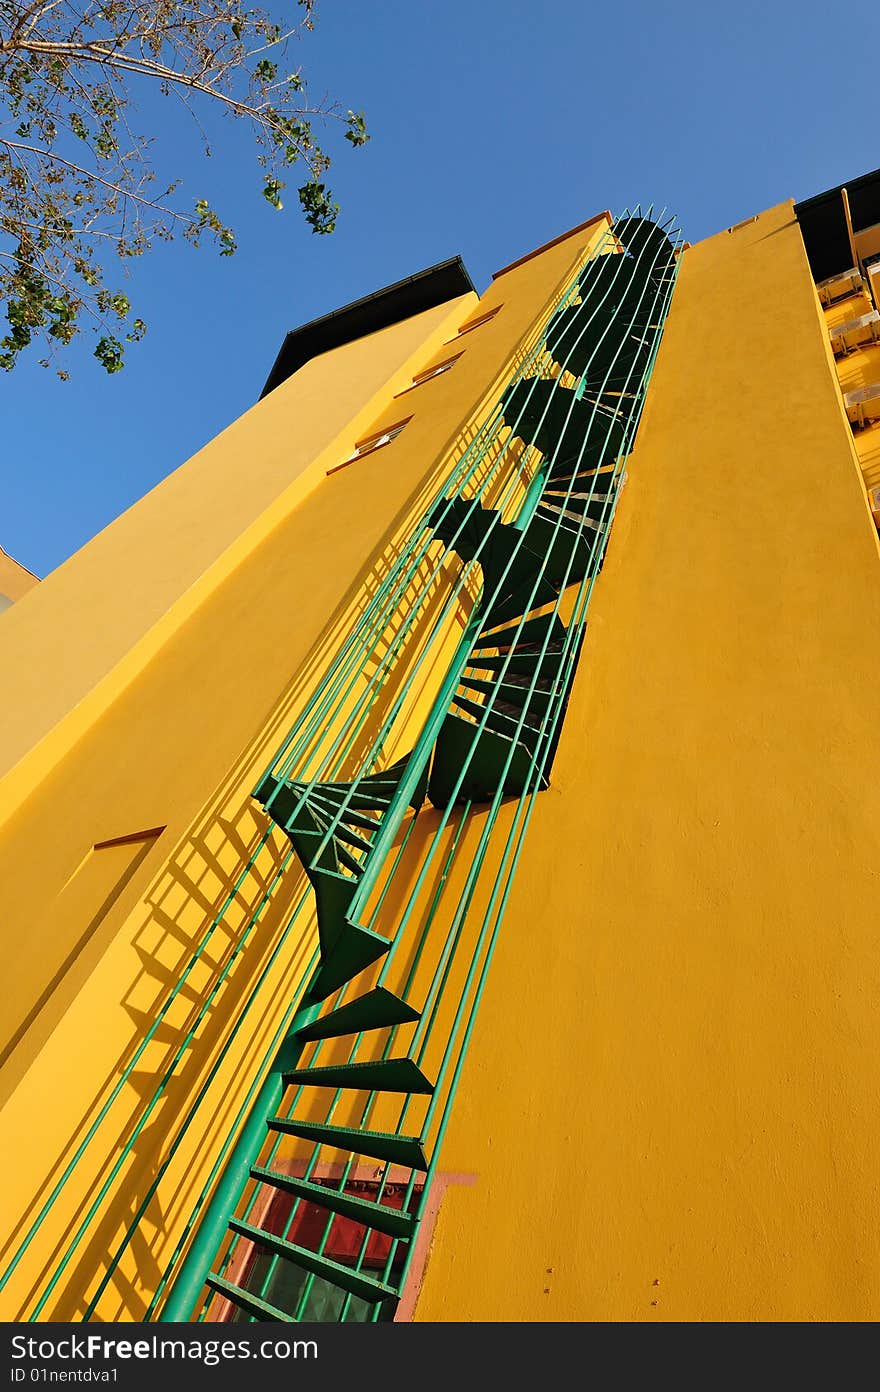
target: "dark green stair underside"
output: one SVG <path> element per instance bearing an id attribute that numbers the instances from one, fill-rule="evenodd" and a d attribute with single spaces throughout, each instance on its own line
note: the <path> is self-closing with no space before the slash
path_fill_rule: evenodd
<path id="1" fill-rule="evenodd" d="M 413 1061 L 405 1057 L 357 1063 L 299 1068 L 285 1073 L 282 1078 L 285 1084 L 305 1085 L 338 1088 L 353 1088 L 362 1090 L 429 1095 L 433 1093 L 433 1086 Z"/>
<path id="2" fill-rule="evenodd" d="M 537 615 L 525 619 L 519 624 L 506 625 L 502 627 L 485 624 L 474 647 L 475 652 L 485 648 L 509 648 L 512 644 L 516 652 L 522 651 L 528 645 L 542 646 L 549 630 L 548 650 L 552 650 L 554 646 L 560 651 L 566 639 L 566 630 L 558 615 Z"/>
<path id="3" fill-rule="evenodd" d="M 449 802 L 462 765 L 477 737 L 477 726 L 472 722 L 450 713 L 444 722 L 437 743 L 429 787 L 429 799 L 436 808 L 444 808 Z M 456 796 L 456 805 L 466 801 L 491 802 L 498 788 L 504 764 L 511 750 L 511 740 L 485 727 L 477 741 L 477 746 Z M 531 786 L 542 789 L 550 785 L 543 773 L 535 782 L 531 756 L 524 745 L 515 742 L 510 765 L 504 780 L 503 795 L 512 796 L 521 794 L 531 771 L 533 780 Z"/>
<path id="4" fill-rule="evenodd" d="M 325 1039 L 417 1021 L 420 1017 L 420 1013 L 384 987 L 378 987 L 352 1000 L 296 1031 L 296 1037 L 303 1042 Z"/>
<path id="5" fill-rule="evenodd" d="M 326 956 L 322 950 L 321 965 L 309 989 L 309 995 L 312 1000 L 322 1000 L 386 953 L 391 945 L 389 940 L 360 925 L 353 925 L 345 921 L 335 945 Z"/>
<path id="6" fill-rule="evenodd" d="M 270 1129 L 300 1138 L 380 1160 L 393 1162 L 415 1170 L 427 1170 L 427 1163 L 420 1138 L 416 1137 L 308 1122 L 275 1116 L 266 1123 Z"/>

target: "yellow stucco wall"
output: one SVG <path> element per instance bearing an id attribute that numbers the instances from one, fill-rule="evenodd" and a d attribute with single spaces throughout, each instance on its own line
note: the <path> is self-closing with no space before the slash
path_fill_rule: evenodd
<path id="1" fill-rule="evenodd" d="M 0 612 L 5 608 L 5 604 L 19 600 L 39 583 L 38 577 L 17 561 L 0 547 Z"/>
<path id="2" fill-rule="evenodd" d="M 880 1316 L 878 1048 L 880 1037 L 880 947 L 877 930 L 880 817 L 880 557 L 799 232 L 788 202 L 687 250 L 590 620 L 551 787 L 537 802 L 444 1146 L 440 1169 L 477 1178 L 446 1190 L 415 1318 L 426 1320 L 867 1320 Z"/>
<path id="3" fill-rule="evenodd" d="M 7 975 L 1 1004 L 0 1148 L 17 1156 L 0 1201 L 0 1246 L 8 1260 L 119 1078 L 181 969 L 218 914 L 266 823 L 248 796 L 257 776 L 328 664 L 396 544 L 407 535 L 435 483 L 461 451 L 525 342 L 605 223 L 583 231 L 497 280 L 482 300 L 498 317 L 454 343 L 465 355 L 456 368 L 396 400 L 418 371 L 441 359 L 478 302 L 471 295 L 315 360 L 255 407 L 44 582 L 0 630 L 0 661 L 9 678 L 0 760 L 0 935 Z M 200 1109 L 98 1310 L 101 1318 L 139 1318 L 281 1020 L 300 986 L 316 937 L 310 897 L 281 953 L 272 958 L 305 879 L 295 869 L 274 885 L 285 842 L 275 835 L 237 890 L 198 967 L 107 1114 L 0 1300 L 5 1319 L 27 1314 L 103 1182 L 110 1186 L 41 1318 L 76 1318 L 191 1105 Z M 111 1179 L 111 1167 L 169 1062 L 183 1046 L 183 1056 L 124 1168 Z M 362 436 L 411 414 L 410 424 L 392 444 L 327 477 Z M 267 906 L 209 1013 L 187 1044 L 191 1021 L 226 968 L 252 912 L 265 898 Z M 212 1075 L 242 1001 L 253 995 L 253 1013 Z"/>

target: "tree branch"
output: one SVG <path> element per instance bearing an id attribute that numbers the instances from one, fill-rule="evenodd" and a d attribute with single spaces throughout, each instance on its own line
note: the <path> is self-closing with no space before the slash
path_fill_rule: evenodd
<path id="1" fill-rule="evenodd" d="M 105 187 L 138 204 L 187 224 L 196 224 L 198 220 L 192 216 L 167 207 L 157 200 L 150 200 L 129 190 L 122 184 L 105 179 L 82 166 L 50 151 L 19 142 L 9 140 L 0 135 L 0 144 L 10 149 L 23 151 L 61 165 Z"/>

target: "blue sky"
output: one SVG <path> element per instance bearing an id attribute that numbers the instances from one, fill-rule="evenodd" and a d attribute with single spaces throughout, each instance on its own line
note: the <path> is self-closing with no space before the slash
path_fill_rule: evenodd
<path id="1" fill-rule="evenodd" d="M 343 209 L 333 236 L 314 237 L 298 216 L 295 191 L 280 215 L 259 196 L 259 176 L 239 125 L 221 123 L 221 147 L 206 164 L 187 123 L 167 104 L 157 117 L 163 170 L 183 176 L 188 203 L 205 195 L 237 229 L 240 251 L 226 260 L 176 241 L 144 258 L 124 287 L 150 327 L 144 344 L 130 348 L 127 369 L 110 378 L 90 359 L 91 344 L 71 356 L 68 384 L 30 363 L 0 377 L 0 544 L 43 576 L 254 402 L 286 330 L 457 252 L 482 290 L 495 269 L 604 208 L 652 202 L 675 209 L 688 240 L 698 240 L 788 197 L 803 198 L 880 165 L 869 99 L 877 80 L 874 6 L 854 0 L 842 21 L 852 41 L 831 46 L 828 7 L 783 0 L 725 6 L 690 0 L 668 7 L 649 0 L 609 7 L 576 0 L 473 0 L 469 6 L 426 0 L 320 0 L 317 30 L 298 49 L 314 88 L 365 112 L 373 140 L 360 152 L 333 141 L 338 157 L 327 179 Z M 283 19 L 290 7 L 270 0 L 269 8 Z"/>

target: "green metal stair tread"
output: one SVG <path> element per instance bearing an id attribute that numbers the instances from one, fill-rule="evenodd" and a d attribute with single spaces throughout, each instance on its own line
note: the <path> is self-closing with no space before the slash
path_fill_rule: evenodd
<path id="1" fill-rule="evenodd" d="M 503 583 L 508 589 L 516 588 L 532 576 L 541 558 L 531 553 L 525 533 L 521 530 L 500 524 L 490 537 L 485 550 L 480 557 L 480 562 L 487 580 L 498 584 L 504 576 Z"/>
<path id="2" fill-rule="evenodd" d="M 588 571 L 594 558 L 597 538 L 602 535 L 586 523 L 580 530 L 576 525 L 550 520 L 537 511 L 529 524 L 537 536 L 544 532 L 547 556 L 546 568 L 549 575 L 557 584 L 569 586 L 580 581 Z"/>
<path id="3" fill-rule="evenodd" d="M 345 816 L 350 808 L 355 810 L 388 807 L 407 769 L 410 755 L 406 755 L 385 769 L 362 775 L 349 781 L 327 780 L 311 784 L 292 780 L 286 785 L 298 797 L 306 796 L 310 802 L 314 797 L 337 808 L 345 803 Z"/>
<path id="4" fill-rule="evenodd" d="M 530 750 L 534 750 L 540 738 L 540 716 L 527 714 L 522 723 L 493 707 L 479 703 L 457 692 L 454 698 L 454 704 L 457 709 L 473 716 L 478 725 L 484 720 L 483 730 L 493 731 L 502 735 L 509 740 L 520 742 Z"/>
<path id="5" fill-rule="evenodd" d="M 345 815 L 333 826 L 333 837 L 342 842 L 368 853 L 372 848 L 372 842 L 347 825 L 347 820 L 344 819 Z"/>
<path id="6" fill-rule="evenodd" d="M 554 487 L 544 488 L 541 498 L 542 504 L 549 506 L 569 506 L 573 504 L 590 504 L 594 503 L 604 506 L 607 498 L 616 491 L 616 487 L 605 487 L 594 489 L 589 489 L 581 487 Z"/>
<path id="7" fill-rule="evenodd" d="M 395 786 L 399 784 L 406 771 L 410 757 L 408 753 L 386 767 L 366 776 L 366 781 L 371 783 L 389 780 L 393 781 Z"/>
<path id="8" fill-rule="evenodd" d="M 499 690 L 499 684 L 510 686 L 513 690 L 522 692 L 533 686 L 535 690 L 547 692 L 552 689 L 555 673 L 562 659 L 558 653 L 545 654 L 545 661 L 539 662 L 537 653 L 526 654 L 518 667 L 515 653 L 482 660 L 496 666 L 499 675 L 491 677 L 477 674 L 476 669 L 481 668 L 480 660 L 469 661 L 460 679 L 460 684 L 469 686 L 486 694 Z M 507 663 L 502 675 L 500 668 Z"/>
<path id="9" fill-rule="evenodd" d="M 542 717 L 551 698 L 551 692 L 536 685 L 530 692 L 528 683 L 522 686 L 506 681 L 490 681 L 462 676 L 460 685 L 489 696 L 494 696 L 521 710 L 525 704 L 529 714 L 538 718 Z"/>
<path id="10" fill-rule="evenodd" d="M 384 987 L 376 987 L 364 994 L 344 1003 L 332 1011 L 296 1031 L 296 1038 L 304 1042 L 330 1038 L 417 1021 L 421 1013 Z"/>
<path id="11" fill-rule="evenodd" d="M 515 676 L 529 680 L 537 671 L 539 683 L 545 679 L 551 680 L 560 660 L 559 648 L 549 649 L 542 655 L 539 651 L 519 653 L 516 649 L 512 652 L 483 656 L 473 655 L 468 662 L 468 668 L 496 672 L 505 666 L 505 681 Z"/>
<path id="12" fill-rule="evenodd" d="M 333 816 L 311 804 L 303 804 L 294 815 L 281 824 L 292 842 L 295 838 L 306 848 L 314 846 L 313 856 L 326 838 L 328 847 L 331 843 L 327 836 Z"/>
<path id="13" fill-rule="evenodd" d="M 535 515 L 540 521 L 549 523 L 554 530 L 566 529 L 570 532 L 580 533 L 585 528 L 593 532 L 601 532 L 602 524 L 589 516 L 588 508 L 579 509 L 577 504 L 572 507 L 563 507 L 551 498 L 540 502 L 535 509 Z M 544 526 L 537 526 L 535 533 L 535 540 L 544 540 Z M 602 499 L 599 506 L 607 510 L 606 500 Z"/>
<path id="14" fill-rule="evenodd" d="M 583 527 L 592 531 L 601 530 L 604 523 L 590 516 L 590 504 L 578 510 L 577 506 L 561 506 L 553 500 L 542 500 L 536 509 L 535 515 L 553 524 L 558 524 L 576 532 Z M 604 498 L 599 501 L 598 508 L 600 515 L 608 512 L 609 506 Z"/>
<path id="15" fill-rule="evenodd" d="M 644 272 L 634 258 L 619 253 L 596 258 L 588 264 L 578 286 L 577 292 L 582 303 L 588 303 L 593 299 L 613 292 L 619 295 L 626 295 L 632 292 L 633 285 L 642 283 L 644 279 Z"/>
<path id="16" fill-rule="evenodd" d="M 361 790 L 388 790 L 392 792 L 396 789 L 405 773 L 409 759 L 408 754 L 382 770 L 377 770 L 372 773 L 359 775 L 356 779 L 344 780 L 324 780 L 314 785 L 327 795 L 339 794 L 344 796 L 355 782 Z"/>
<path id="17" fill-rule="evenodd" d="M 461 537 L 457 540 L 439 530 L 437 534 L 465 561 L 476 559 L 483 573 L 486 601 L 493 612 L 501 605 L 509 605 L 524 587 L 531 587 L 538 572 L 541 558 L 532 551 L 522 530 L 501 522 L 498 513 L 485 508 L 476 500 L 459 500 L 461 506 L 456 513 L 456 518 L 467 519 L 468 529 L 462 529 Z"/>
<path id="18" fill-rule="evenodd" d="M 595 413 L 596 432 L 599 437 L 606 435 L 616 423 L 624 432 L 630 412 L 635 388 L 624 393 L 611 382 L 589 383 L 584 381 L 582 402 L 589 413 Z M 607 459 L 606 463 L 613 462 Z"/>
<path id="19" fill-rule="evenodd" d="M 511 687 L 511 694 L 517 690 L 521 694 L 531 690 L 543 694 L 553 692 L 555 681 L 555 676 L 548 668 L 547 672 L 537 676 L 533 669 L 532 673 L 522 674 L 510 669 L 505 672 L 502 684 Z M 557 658 L 557 668 L 561 663 L 561 659 Z"/>
<path id="20" fill-rule="evenodd" d="M 628 332 L 647 333 L 653 329 L 655 317 L 654 304 L 655 288 L 646 275 L 633 277 L 620 284 L 610 278 L 599 280 L 577 304 L 573 303 L 557 314 L 548 326 L 545 342 L 548 349 L 555 358 L 557 345 L 565 342 L 575 348 L 590 340 L 594 342 L 610 332 L 616 321 Z M 626 259 L 622 259 L 621 266 L 626 266 Z M 562 362 L 562 355 L 555 360 Z"/>
<path id="21" fill-rule="evenodd" d="M 321 963 L 309 989 L 311 1000 L 322 1000 L 349 981 L 387 952 L 391 945 L 390 941 L 367 928 L 344 921 L 335 943 L 326 951 L 322 945 Z"/>
<path id="22" fill-rule="evenodd" d="M 608 498 L 616 495 L 623 478 L 623 473 L 620 469 L 611 484 L 607 485 L 603 482 L 600 486 L 592 487 L 593 476 L 577 477 L 555 481 L 543 491 L 539 503 L 556 506 L 567 506 L 570 500 L 581 502 L 594 501 L 602 503 Z"/>
<path id="23" fill-rule="evenodd" d="M 539 379 L 535 385 L 542 389 L 524 408 L 525 393 L 511 395 L 510 401 L 505 403 L 505 419 L 516 420 L 515 434 L 526 443 L 534 443 L 548 461 L 559 455 L 568 457 L 580 455 L 594 465 L 602 460 L 606 442 L 607 428 L 594 412 L 593 404 L 583 400 L 570 388 L 558 387 L 555 382 Z M 520 382 L 519 389 L 527 384 Z"/>
<path id="24" fill-rule="evenodd" d="M 325 786 L 319 785 L 308 791 L 308 785 L 287 782 L 275 785 L 279 791 L 267 807 L 268 795 L 263 802 L 264 808 L 272 819 L 289 834 L 291 829 L 308 834 L 317 820 L 322 815 L 332 821 L 348 790 L 336 797 L 333 790 L 327 792 Z M 380 798 L 371 790 L 367 795 L 352 793 L 343 815 L 348 816 L 349 810 L 356 812 L 359 807 L 376 808 Z M 382 799 L 382 806 L 387 807 L 393 794 L 393 787 L 388 797 Z M 261 787 L 267 786 L 264 779 Z"/>
<path id="25" fill-rule="evenodd" d="M 568 443 L 565 451 L 549 456 L 545 478 L 545 486 L 560 485 L 566 489 L 573 480 L 580 481 L 614 469 L 627 448 L 624 438 L 623 422 L 609 416 L 594 431 L 589 441 Z"/>
<path id="26" fill-rule="evenodd" d="M 589 551 L 597 537 L 607 530 L 606 526 L 588 518 L 538 507 L 530 523 L 534 528 L 536 538 L 543 538 L 548 555 L 548 573 L 556 584 L 560 584 L 560 562 L 577 553 L 585 545 Z"/>
<path id="27" fill-rule="evenodd" d="M 333 953 L 342 936 L 346 923 L 346 917 L 358 886 L 358 880 L 331 871 L 306 869 L 315 892 L 320 942 L 322 957 L 326 957 Z"/>
<path id="28" fill-rule="evenodd" d="M 283 1174 L 255 1165 L 250 1171 L 251 1176 L 258 1181 L 344 1216 L 398 1239 L 410 1240 L 416 1227 L 416 1219 L 410 1214 L 381 1203 L 361 1198 L 327 1186 Z"/>
<path id="29" fill-rule="evenodd" d="M 587 402 L 593 397 L 607 409 L 618 409 L 627 415 L 634 395 L 637 391 L 648 361 L 647 355 L 640 359 L 637 355 L 621 354 L 613 364 L 591 368 L 583 374 L 582 380 Z M 621 395 L 625 398 L 621 405 Z"/>
<path id="30" fill-rule="evenodd" d="M 545 341 L 551 352 L 555 344 L 566 339 L 600 339 L 609 332 L 615 323 L 621 324 L 626 331 L 643 333 L 651 330 L 656 318 L 654 303 L 656 288 L 647 274 L 634 274 L 621 282 L 619 272 L 617 278 L 604 277 L 591 286 L 579 304 L 572 303 L 549 324 Z M 624 257 L 617 264 L 622 270 L 628 263 Z"/>
<path id="31" fill-rule="evenodd" d="M 543 493 L 552 492 L 585 491 L 595 494 L 612 491 L 617 486 L 622 470 L 619 460 L 612 459 L 600 465 L 585 468 L 578 466 L 577 456 L 571 456 L 566 460 L 560 460 L 549 468 L 543 488 Z M 560 477 L 564 472 L 567 477 Z"/>
<path id="32" fill-rule="evenodd" d="M 337 837 L 335 828 L 328 836 L 331 818 L 327 818 L 309 804 L 303 804 L 282 818 L 277 815 L 275 805 L 269 810 L 269 814 L 287 836 L 310 878 L 317 872 L 338 873 L 341 864 L 358 876 L 362 870 L 361 863 L 346 850 Z"/>
<path id="33" fill-rule="evenodd" d="M 539 507 L 547 513 L 556 513 L 564 518 L 574 519 L 578 522 L 585 519 L 597 529 L 606 526 L 610 520 L 611 510 L 611 496 L 604 494 L 598 497 L 580 497 L 572 495 L 568 499 L 544 497 Z"/>
<path id="34" fill-rule="evenodd" d="M 360 1298 L 375 1304 L 389 1298 L 396 1299 L 399 1293 L 396 1289 L 372 1277 L 238 1219 L 234 1218 L 229 1221 L 230 1229 L 246 1239 L 252 1241 L 309 1272 L 318 1276 Z"/>
<path id="35" fill-rule="evenodd" d="M 642 341 L 649 332 L 649 313 L 639 316 L 639 305 L 609 304 L 597 310 L 592 323 L 586 328 L 586 317 L 580 322 L 573 320 L 559 332 L 547 335 L 547 347 L 554 360 L 574 375 L 593 378 L 604 373 L 612 363 L 640 354 L 648 355 L 651 347 Z M 646 300 L 649 305 L 654 293 L 646 287 Z"/>
<path id="36" fill-rule="evenodd" d="M 267 1302 L 235 1285 L 216 1273 L 210 1272 L 206 1278 L 205 1283 L 208 1287 L 229 1300 L 239 1308 L 265 1322 L 295 1322 L 292 1315 Z"/>
<path id="37" fill-rule="evenodd" d="M 603 307 L 603 314 L 607 312 L 605 319 L 595 330 L 580 328 L 573 322 L 566 331 L 548 341 L 548 348 L 557 362 L 573 375 L 579 377 L 586 373 L 593 375 L 601 368 L 605 368 L 621 354 L 643 352 L 648 346 L 645 341 L 650 333 L 646 320 L 635 317 L 623 306 L 609 307 Z"/>
<path id="38" fill-rule="evenodd" d="M 373 1061 L 297 1068 L 283 1074 L 284 1085 L 302 1085 L 424 1095 L 431 1095 L 435 1088 L 412 1059 L 404 1056 Z"/>
<path id="39" fill-rule="evenodd" d="M 293 828 L 282 826 L 284 833 L 290 841 L 306 873 L 314 885 L 316 876 L 324 874 L 331 875 L 339 875 L 339 862 L 333 837 L 326 837 L 326 829 L 317 829 L 311 832 L 306 832 Z"/>
<path id="40" fill-rule="evenodd" d="M 456 805 L 469 801 L 480 803 L 492 801 L 498 789 L 503 768 L 512 748 L 512 753 L 503 784 L 503 796 L 520 796 L 527 787 L 540 790 L 549 786 L 549 780 L 542 774 L 537 776 L 531 755 L 523 743 L 514 742 L 490 729 L 484 729 L 475 742 L 476 726 L 452 713 L 444 721 L 438 738 L 427 795 L 434 806 L 441 809 L 448 805 L 464 761 L 476 741 L 476 748 L 455 797 Z"/>
<path id="41" fill-rule="evenodd" d="M 298 829 L 310 826 L 308 804 L 294 785 L 288 782 L 276 782 L 272 794 L 261 801 L 265 811 L 277 825 L 289 834 L 289 828 Z M 262 781 L 261 787 L 266 787 L 266 780 Z"/>
<path id="42" fill-rule="evenodd" d="M 584 384 L 584 391 L 611 391 L 621 389 L 620 383 L 631 382 L 633 391 L 640 379 L 650 355 L 650 346 L 626 336 L 616 344 L 609 341 L 601 346 L 605 351 L 597 351 L 591 360 L 584 364 L 579 374 Z"/>
<path id="43" fill-rule="evenodd" d="M 486 628 L 494 628 L 512 619 L 520 617 L 532 611 L 555 603 L 558 597 L 558 591 L 546 573 L 530 580 L 523 586 L 512 592 L 502 591 L 488 599 L 483 617 Z"/>
<path id="44" fill-rule="evenodd" d="M 549 628 L 550 632 L 548 644 L 558 643 L 561 647 L 565 640 L 567 631 L 556 613 L 527 617 L 518 623 L 501 627 L 486 624 L 481 630 L 474 647 L 475 652 L 481 647 L 505 648 L 512 645 L 516 651 L 523 645 L 531 643 L 543 644 Z"/>
<path id="45" fill-rule="evenodd" d="M 427 1171 L 428 1165 L 420 1138 L 406 1135 L 330 1125 L 326 1123 L 306 1122 L 276 1116 L 267 1121 L 269 1129 L 345 1151 L 401 1165 L 411 1169 Z"/>
<path id="46" fill-rule="evenodd" d="M 592 270 L 580 281 L 579 294 L 555 312 L 548 324 L 547 341 L 560 335 L 573 323 L 580 322 L 590 332 L 597 325 L 604 327 L 608 317 L 621 306 L 638 312 L 648 275 L 631 257 L 619 256 L 592 263 Z"/>
<path id="47" fill-rule="evenodd" d="M 490 528 L 500 524 L 499 513 L 483 509 L 478 501 L 456 498 L 444 501 L 442 516 L 437 508 L 429 522 L 436 539 L 458 554 L 463 561 L 470 561 L 486 544 Z M 481 513 L 485 515 L 481 523 Z"/>
<path id="48" fill-rule="evenodd" d="M 547 441 L 552 449 L 564 434 L 576 434 L 579 439 L 585 437 L 589 414 L 572 388 L 561 385 L 557 379 L 523 379 L 507 392 L 503 400 L 503 415 L 512 432 L 526 443 L 533 440 L 544 454 L 549 451 L 541 441 Z"/>
<path id="49" fill-rule="evenodd" d="M 352 872 L 355 877 L 359 878 L 363 871 L 363 863 L 348 850 L 336 836 L 334 831 L 331 842 L 338 864 Z"/>
<path id="50" fill-rule="evenodd" d="M 615 416 L 606 415 L 599 421 L 588 440 L 569 442 L 565 450 L 559 450 L 550 456 L 546 477 L 548 483 L 567 482 L 571 479 L 591 476 L 612 469 L 626 446 L 624 422 Z"/>
<path id="51" fill-rule="evenodd" d="M 393 797 L 393 791 L 386 796 L 374 791 L 362 792 L 358 790 L 346 793 L 346 815 L 351 811 L 373 811 L 384 813 L 390 805 Z M 343 800 L 341 796 L 335 804 L 336 809 L 340 806 Z M 325 795 L 325 802 L 330 799 L 330 795 Z"/>
<path id="52" fill-rule="evenodd" d="M 408 804 L 413 810 L 418 811 L 426 800 L 429 771 L 429 760 L 426 760 L 421 770 L 417 781 L 414 786 L 413 792 Z M 409 755 L 406 762 L 408 763 L 412 755 Z"/>
<path id="53" fill-rule="evenodd" d="M 484 596 L 485 612 L 488 621 L 488 615 L 506 617 L 520 614 L 556 601 L 556 593 L 540 573 L 543 557 L 536 554 L 532 549 L 523 547 L 523 551 L 501 579 L 501 568 L 494 574 L 490 571 L 485 572 Z"/>
<path id="54" fill-rule="evenodd" d="M 486 717 L 481 731 L 494 732 L 511 741 L 522 743 L 527 750 L 534 751 L 541 738 L 541 717 L 536 714 L 527 713 L 521 724 L 518 717 L 512 717 L 502 711 L 473 700 L 462 694 L 456 693 L 451 714 L 463 713 L 473 717 L 477 728 Z"/>
<path id="55" fill-rule="evenodd" d="M 486 610 L 485 622 L 494 626 L 529 609 L 542 607 L 555 601 L 557 593 L 552 583 L 539 574 L 543 557 L 529 543 L 528 533 L 496 521 L 491 531 L 492 519 L 498 516 L 476 502 L 464 503 L 459 511 L 461 516 L 468 516 L 477 530 L 488 538 L 477 558 L 483 571 Z M 477 553 L 475 548 L 468 552 L 471 557 Z"/>
<path id="56" fill-rule="evenodd" d="M 349 803 L 345 808 L 341 819 L 347 826 L 356 827 L 373 832 L 377 831 L 381 825 L 381 817 L 368 817 L 363 811 L 354 810 Z M 313 795 L 311 800 L 316 807 L 323 811 L 325 815 L 335 816 L 341 804 L 341 800 L 337 803 L 325 798 L 321 795 Z"/>
<path id="57" fill-rule="evenodd" d="M 400 779 L 383 777 L 375 779 L 368 776 L 344 784 L 328 783 L 316 785 L 314 791 L 318 792 L 327 800 L 340 805 L 354 792 L 371 797 L 375 796 L 384 801 L 393 796 Z"/>

